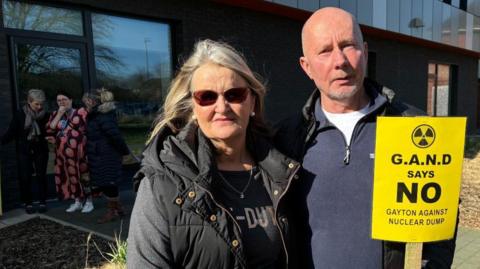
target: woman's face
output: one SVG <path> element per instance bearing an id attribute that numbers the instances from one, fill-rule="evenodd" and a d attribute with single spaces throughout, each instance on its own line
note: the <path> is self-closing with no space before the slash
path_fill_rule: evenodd
<path id="1" fill-rule="evenodd" d="M 28 103 L 30 107 L 33 111 L 38 112 L 42 110 L 43 108 L 43 102 L 35 100 L 30 101 L 32 102 L 28 102 Z"/>
<path id="2" fill-rule="evenodd" d="M 209 138 L 213 140 L 223 140 L 240 139 L 245 137 L 250 115 L 254 109 L 255 99 L 245 80 L 230 69 L 215 64 L 209 63 L 198 68 L 193 75 L 191 85 L 193 100 L 193 112 L 203 133 Z"/>
<path id="3" fill-rule="evenodd" d="M 57 95 L 57 104 L 59 107 L 62 106 L 68 109 L 72 107 L 72 100 L 66 96 L 64 95 Z"/>
<path id="4" fill-rule="evenodd" d="M 85 96 L 82 100 L 85 106 L 88 110 L 91 110 L 95 105 L 95 101 L 90 98 L 86 97 Z"/>

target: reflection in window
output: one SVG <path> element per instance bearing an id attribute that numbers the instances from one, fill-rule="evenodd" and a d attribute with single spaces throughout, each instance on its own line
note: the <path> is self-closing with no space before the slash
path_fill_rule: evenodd
<path id="1" fill-rule="evenodd" d="M 378 0 L 374 0 L 373 3 L 373 22 L 372 26 L 373 26 L 380 29 L 387 29 L 387 5 L 386 1 Z"/>
<path id="2" fill-rule="evenodd" d="M 473 19 L 473 29 L 472 46 L 473 50 L 478 51 L 480 51 L 480 18 L 476 16 L 474 16 Z"/>
<path id="3" fill-rule="evenodd" d="M 142 132 L 146 134 L 146 130 L 150 126 L 160 105 L 167 94 L 167 89 L 172 75 L 171 54 L 170 27 L 166 24 L 98 14 L 92 14 L 92 22 L 95 62 L 96 68 L 97 86 L 106 87 L 114 93 L 119 115 L 119 123 L 121 127 L 134 125 L 143 128 Z"/>
<path id="4" fill-rule="evenodd" d="M 452 42 L 451 27 L 452 21 L 451 23 L 452 18 L 451 13 L 451 6 L 443 3 L 442 8 L 442 26 L 441 39 L 442 43 L 449 44 L 453 43 Z"/>
<path id="5" fill-rule="evenodd" d="M 298 3 L 298 8 L 311 11 L 316 11 L 319 7 L 319 1 L 307 0 L 299 0 Z"/>
<path id="6" fill-rule="evenodd" d="M 423 38 L 428 40 L 432 40 L 433 36 L 433 26 L 432 28 L 433 22 L 433 4 L 434 0 L 424 0 L 423 3 L 423 10 L 422 15 L 423 13 L 423 20 L 422 18 L 423 24 L 424 26 L 422 30 L 422 34 Z"/>
<path id="7" fill-rule="evenodd" d="M 400 13 L 399 15 L 400 4 L 399 0 L 393 0 L 387 2 L 387 30 L 393 31 L 395 32 L 399 32 Z"/>
<path id="8" fill-rule="evenodd" d="M 356 14 L 356 9 L 357 1 L 355 0 L 340 0 L 339 3 L 340 8 L 341 8 L 349 12 L 355 16 Z"/>
<path id="9" fill-rule="evenodd" d="M 83 35 L 82 16 L 81 12 L 58 8 L 36 5 L 4 0 L 3 3 L 3 21 L 6 28 L 11 28 L 47 32 L 76 35 Z"/>
<path id="10" fill-rule="evenodd" d="M 442 8 L 443 4 L 441 2 L 434 0 L 433 3 L 433 41 L 441 42 L 442 32 Z"/>
<path id="11" fill-rule="evenodd" d="M 69 92 L 74 97 L 75 101 L 79 101 L 83 91 L 80 59 L 80 50 L 78 49 L 26 44 L 15 44 L 16 56 L 15 60 L 19 97 L 20 102 L 25 100 L 27 91 L 32 88 L 38 88 L 45 91 L 47 98 L 48 105 L 51 109 L 56 108 L 55 95 L 58 90 L 64 90 Z"/>
<path id="12" fill-rule="evenodd" d="M 335 7 L 339 7 L 339 0 L 321 0 L 320 3 L 320 7 L 328 7 L 330 6 Z"/>
<path id="13" fill-rule="evenodd" d="M 441 64 L 429 63 L 428 70 L 428 82 L 427 105 L 427 111 L 428 115 L 435 116 L 448 116 L 450 107 L 450 65 Z"/>
<path id="14" fill-rule="evenodd" d="M 362 0 L 360 5 L 357 1 L 357 19 L 359 23 L 371 26 L 373 23 L 373 15 L 374 9 L 373 0 Z M 383 13 L 385 16 L 385 11 Z"/>
<path id="15" fill-rule="evenodd" d="M 407 34 L 405 35 L 410 35 L 411 33 L 411 28 L 410 28 L 412 17 L 412 10 L 411 1 L 400 1 L 400 33 Z"/>
<path id="16" fill-rule="evenodd" d="M 456 10 L 457 16 L 457 24 L 455 29 L 457 33 L 457 46 L 464 48 L 467 48 L 466 39 L 466 32 L 467 26 L 466 28 L 467 18 L 467 13 L 461 10 Z"/>
<path id="17" fill-rule="evenodd" d="M 420 37 L 421 39 L 422 35 L 422 31 L 425 26 L 425 23 L 423 19 L 423 1 L 412 1 L 411 6 L 411 19 L 408 24 L 408 25 L 411 30 L 412 37 L 413 36 Z M 431 14 L 431 7 L 429 11 Z"/>

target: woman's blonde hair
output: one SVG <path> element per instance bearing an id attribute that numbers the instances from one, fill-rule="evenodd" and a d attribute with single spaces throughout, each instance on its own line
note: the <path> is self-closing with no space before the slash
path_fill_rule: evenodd
<path id="1" fill-rule="evenodd" d="M 264 99 L 266 92 L 266 88 L 258 75 L 254 74 L 247 64 L 242 54 L 226 43 L 214 41 L 207 39 L 195 44 L 193 52 L 183 64 L 172 81 L 169 88 L 169 92 L 166 97 L 162 111 L 154 122 L 154 127 L 150 137 L 149 141 L 164 127 L 168 127 L 175 133 L 179 132 L 182 128 L 192 120 L 193 108 L 191 82 L 194 72 L 201 66 L 208 63 L 212 63 L 230 69 L 243 78 L 247 83 L 255 97 L 255 106 L 254 108 L 255 116 L 250 119 L 249 128 L 252 131 L 261 134 L 268 134 L 268 128 L 266 125 L 263 113 L 264 111 Z"/>
<path id="2" fill-rule="evenodd" d="M 45 102 L 46 99 L 45 94 L 42 90 L 38 89 L 30 89 L 27 94 L 27 101 L 30 103 L 34 101 L 37 101 L 42 103 Z"/>
<path id="3" fill-rule="evenodd" d="M 100 102 L 103 104 L 108 102 L 112 102 L 114 101 L 114 97 L 113 93 L 105 88 L 99 88 L 101 89 L 97 89 L 97 93 L 99 97 Z"/>

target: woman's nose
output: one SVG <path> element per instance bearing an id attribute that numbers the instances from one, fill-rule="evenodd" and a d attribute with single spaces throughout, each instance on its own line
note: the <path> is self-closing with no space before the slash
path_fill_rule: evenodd
<path id="1" fill-rule="evenodd" d="M 228 103 L 222 95 L 219 95 L 215 104 L 215 112 L 221 113 L 226 111 L 227 110 L 228 110 L 229 105 Z"/>

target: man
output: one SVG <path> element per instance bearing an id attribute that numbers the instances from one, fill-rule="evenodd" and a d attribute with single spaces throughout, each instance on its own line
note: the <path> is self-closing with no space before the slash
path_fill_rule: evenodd
<path id="1" fill-rule="evenodd" d="M 382 115 L 418 115 L 421 111 L 410 106 L 393 100 L 393 92 L 365 78 L 367 59 L 367 45 L 363 40 L 359 25 L 351 14 L 338 8 L 323 8 L 314 13 L 306 22 L 302 31 L 302 41 L 303 55 L 300 59 L 300 65 L 319 90 L 313 93 L 299 116 L 283 122 L 277 131 L 276 140 L 278 147 L 292 157 L 304 163 L 300 179 L 291 187 L 295 190 L 296 212 L 292 218 L 296 223 L 297 240 L 306 240 L 298 243 L 298 254 L 302 263 L 298 268 L 403 268 L 404 244 L 380 241 L 371 239 L 371 219 L 373 180 L 373 171 L 376 117 Z M 453 240 L 424 245 L 423 260 L 424 268 L 449 268 L 452 262 L 455 244 Z"/>

